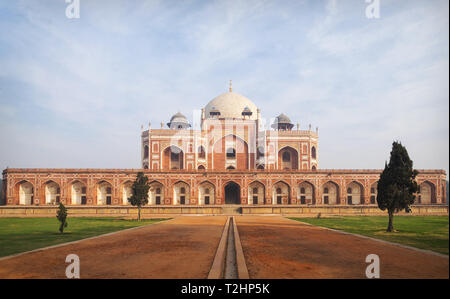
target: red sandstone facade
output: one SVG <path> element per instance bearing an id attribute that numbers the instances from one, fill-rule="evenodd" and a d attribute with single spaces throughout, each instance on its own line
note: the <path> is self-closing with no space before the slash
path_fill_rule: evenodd
<path id="1" fill-rule="evenodd" d="M 142 169 L 7 169 L 3 171 L 3 205 L 51 205 L 61 202 L 67 205 L 128 205 L 127 199 L 131 194 L 131 185 L 138 171 L 143 171 L 150 178 L 149 205 L 216 205 L 229 204 L 252 205 L 376 205 L 377 183 L 381 170 L 319 170 L 318 141 L 318 130 L 301 130 L 298 123 L 295 129 L 288 117 L 282 114 L 275 118 L 269 128 L 261 117 L 260 112 L 250 100 L 234 92 L 230 91 L 213 99 L 201 110 L 200 123 L 193 130 L 185 116 L 180 113 L 175 114 L 167 125 L 167 128 L 142 130 Z M 416 204 L 446 204 L 446 173 L 442 170 L 420 170 L 417 178 L 420 188 Z"/>
<path id="2" fill-rule="evenodd" d="M 237 170 L 215 171 L 182 170 L 162 171 L 143 170 L 151 182 L 150 205 L 175 205 L 220 205 L 226 203 L 227 185 L 237 185 L 238 197 L 230 198 L 230 203 L 246 205 L 270 205 L 274 204 L 293 205 L 376 205 L 376 186 L 381 170 L 320 170 L 312 171 L 264 170 L 242 171 Z M 7 169 L 3 171 L 4 193 L 7 205 L 35 205 L 56 204 L 58 200 L 68 205 L 127 205 L 127 189 L 140 170 L 130 169 Z M 446 204 L 446 176 L 443 170 L 420 170 L 417 180 L 421 187 L 421 191 L 419 204 Z M 20 188 L 25 184 L 31 184 L 31 191 L 26 192 Z M 58 186 L 54 193 L 50 192 L 48 186 L 53 183 Z M 75 187 L 79 183 L 82 187 L 80 194 Z M 79 194 L 83 202 L 76 202 Z M 209 196 L 209 202 L 205 201 L 205 196 Z M 180 188 L 185 188 L 184 192 L 179 192 Z M 158 195 L 160 202 L 156 201 Z M 102 189 L 102 185 L 108 186 Z M 209 192 L 205 193 L 207 187 Z"/>

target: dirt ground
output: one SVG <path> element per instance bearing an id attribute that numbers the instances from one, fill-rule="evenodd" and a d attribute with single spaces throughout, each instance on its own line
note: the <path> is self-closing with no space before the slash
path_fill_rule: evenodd
<path id="1" fill-rule="evenodd" d="M 80 259 L 81 278 L 207 278 L 226 220 L 226 216 L 180 216 L 172 220 L 73 244 L 32 253 L 0 261 L 0 278 L 65 278 L 65 270 L 67 266 L 65 259 L 68 254 L 77 254 Z M 380 258 L 381 278 L 449 278 L 449 262 L 448 258 L 345 234 L 307 225 L 278 216 L 235 216 L 250 278 L 365 278 L 365 270 L 367 266 L 365 259 L 368 254 L 377 254 Z"/>
<path id="2" fill-rule="evenodd" d="M 449 258 L 442 257 L 350 235 L 346 235 L 321 228 L 306 225 L 281 217 L 255 216 L 253 217 L 235 217 L 239 233 L 250 278 L 366 278 L 365 272 L 368 265 L 365 261 L 367 254 L 377 254 L 380 259 L 380 278 L 449 278 Z"/>
<path id="3" fill-rule="evenodd" d="M 80 259 L 80 270 L 81 278 L 207 278 L 226 220 L 225 216 L 209 217 L 184 216 L 176 218 L 163 223 L 151 225 L 128 231 L 123 231 L 112 235 L 84 241 L 70 245 L 27 254 L 6 260 L 0 261 L 0 278 L 65 278 L 65 270 L 68 265 L 65 261 L 66 256 L 73 253 L 78 255 Z"/>

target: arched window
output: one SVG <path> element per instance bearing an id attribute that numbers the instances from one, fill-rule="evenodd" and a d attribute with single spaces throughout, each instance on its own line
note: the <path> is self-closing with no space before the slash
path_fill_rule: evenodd
<path id="1" fill-rule="evenodd" d="M 210 193 L 210 189 L 208 188 L 205 189 L 205 194 L 209 194 Z"/>
<path id="2" fill-rule="evenodd" d="M 233 148 L 228 148 L 226 152 L 226 155 L 227 159 L 235 159 L 236 155 L 236 150 Z"/>
<path id="3" fill-rule="evenodd" d="M 205 167 L 203 165 L 199 165 L 198 168 L 200 170 L 205 170 Z"/>
<path id="4" fill-rule="evenodd" d="M 227 169 L 228 170 L 233 170 L 236 168 L 232 166 L 228 166 Z"/>
<path id="5" fill-rule="evenodd" d="M 183 194 L 185 193 L 185 187 L 181 187 L 180 189 L 180 193 Z"/>
<path id="6" fill-rule="evenodd" d="M 276 191 L 277 194 L 281 194 L 282 192 L 281 188 L 277 188 Z"/>
<path id="7" fill-rule="evenodd" d="M 313 146 L 311 149 L 311 157 L 314 159 L 316 159 L 316 148 Z"/>
<path id="8" fill-rule="evenodd" d="M 149 157 L 149 148 L 146 144 L 144 147 L 144 157 L 145 159 Z"/>
<path id="9" fill-rule="evenodd" d="M 258 188 L 254 187 L 256 188 L 253 188 L 253 193 L 256 194 L 258 193 Z"/>
<path id="10" fill-rule="evenodd" d="M 301 194 L 305 194 L 305 189 L 303 186 L 300 190 L 300 192 Z"/>
<path id="11" fill-rule="evenodd" d="M 348 194 L 351 194 L 352 192 L 352 188 L 348 188 L 347 191 Z"/>
<path id="12" fill-rule="evenodd" d="M 264 147 L 263 146 L 259 146 L 257 149 L 258 158 L 259 157 L 264 157 L 265 153 L 264 151 Z"/>
<path id="13" fill-rule="evenodd" d="M 178 160 L 179 162 L 179 158 L 180 154 L 178 153 L 171 152 L 171 161 L 177 162 Z"/>
<path id="14" fill-rule="evenodd" d="M 205 158 L 206 155 L 205 150 L 203 146 L 199 146 L 198 149 L 198 158 L 201 159 L 205 159 Z"/>
<path id="15" fill-rule="evenodd" d="M 282 158 L 283 162 L 289 162 L 291 161 L 291 157 L 289 152 L 285 151 L 286 152 L 283 152 Z"/>
<path id="16" fill-rule="evenodd" d="M 314 166 L 316 165 L 312 166 L 312 170 L 316 170 L 316 166 Z"/>
<path id="17" fill-rule="evenodd" d="M 324 193 L 327 194 L 329 193 L 329 190 L 326 186 L 324 189 Z"/>
<path id="18" fill-rule="evenodd" d="M 161 188 L 156 188 L 156 194 L 161 194 Z"/>

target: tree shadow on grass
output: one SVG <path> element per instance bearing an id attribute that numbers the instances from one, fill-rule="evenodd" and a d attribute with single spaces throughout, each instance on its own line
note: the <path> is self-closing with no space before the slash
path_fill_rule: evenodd
<path id="1" fill-rule="evenodd" d="M 53 232 L 47 233 L 48 235 L 57 236 L 71 235 L 75 234 L 73 232 L 69 231 L 61 233 L 59 232 Z"/>

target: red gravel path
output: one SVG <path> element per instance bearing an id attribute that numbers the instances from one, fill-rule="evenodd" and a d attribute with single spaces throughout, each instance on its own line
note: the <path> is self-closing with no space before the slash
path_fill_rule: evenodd
<path id="1" fill-rule="evenodd" d="M 208 274 L 226 221 L 226 217 L 191 217 L 177 217 L 164 223 L 151 225 L 128 231 L 123 231 L 116 234 L 61 247 L 27 254 L 6 260 L 0 261 L 0 278 L 65 278 L 65 270 L 67 266 L 65 259 L 67 255 L 73 253 L 78 255 L 80 259 L 80 270 L 81 278 L 206 278 Z"/>
<path id="2" fill-rule="evenodd" d="M 68 254 L 75 253 L 80 257 L 81 269 L 81 278 L 207 278 L 226 220 L 226 216 L 183 216 L 169 221 L 69 245 L 27 254 L 17 257 L 0 261 L 0 278 L 65 278 L 65 259 Z M 380 256 L 382 278 L 449 278 L 449 262 L 448 258 L 371 240 L 306 225 L 279 216 L 236 216 L 236 220 L 250 278 L 365 278 L 365 257 L 369 254 L 376 254 Z"/>
<path id="3" fill-rule="evenodd" d="M 317 227 L 305 225 L 299 222 L 276 216 L 254 216 L 252 217 L 235 217 L 239 232 L 250 278 L 365 278 L 365 270 L 367 266 L 365 259 L 368 254 L 377 254 L 380 258 L 380 266 L 381 278 L 449 278 L 449 259 L 439 256 L 359 237 L 352 235 L 347 235 Z"/>

